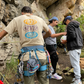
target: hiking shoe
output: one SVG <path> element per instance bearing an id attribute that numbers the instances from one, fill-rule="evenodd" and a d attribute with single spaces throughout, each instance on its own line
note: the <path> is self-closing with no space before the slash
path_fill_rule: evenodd
<path id="1" fill-rule="evenodd" d="M 70 84 L 82 84 L 81 80 L 76 80 L 72 83 Z"/>
<path id="2" fill-rule="evenodd" d="M 54 79 L 61 80 L 62 78 L 62 76 L 60 76 L 56 73 L 52 75 L 51 78 Z"/>

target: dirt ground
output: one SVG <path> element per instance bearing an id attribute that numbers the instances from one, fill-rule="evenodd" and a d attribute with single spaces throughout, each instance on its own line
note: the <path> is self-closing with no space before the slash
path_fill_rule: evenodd
<path id="1" fill-rule="evenodd" d="M 58 63 L 60 66 L 61 71 L 62 71 L 67 67 L 71 67 L 70 60 L 69 61 L 69 56 L 66 54 L 64 54 L 64 50 L 60 48 L 57 48 L 57 52 L 60 54 L 58 55 L 59 59 Z M 69 76 L 67 76 L 63 75 L 63 79 L 60 81 L 58 81 L 54 79 L 50 79 L 49 84 L 70 84 L 72 80 L 73 76 L 73 74 Z"/>
<path id="2" fill-rule="evenodd" d="M 67 67 L 71 67 L 70 60 L 69 61 L 69 56 L 63 53 L 65 51 L 63 49 L 59 48 L 57 49 L 59 50 L 57 50 L 59 54 L 59 59 L 58 63 L 60 66 L 61 71 L 62 71 Z M 56 79 L 51 79 L 49 80 L 49 84 L 70 84 L 72 79 L 74 76 L 73 74 L 69 76 L 62 75 L 63 77 L 64 78 L 60 81 L 54 80 Z M 16 80 L 15 74 L 11 74 L 14 76 L 10 79 L 8 79 L 9 84 L 14 84 L 14 83 Z M 35 79 L 35 84 L 39 84 L 36 77 L 35 76 L 36 81 Z M 84 83 L 83 82 L 83 84 L 84 84 Z"/>
<path id="3" fill-rule="evenodd" d="M 70 67 L 71 69 L 71 63 L 70 62 L 69 55 L 62 53 L 65 51 L 63 49 L 59 48 L 57 48 L 57 50 L 59 54 L 58 57 L 59 55 L 59 61 L 58 62 L 60 66 L 60 69 L 63 71 L 66 67 Z M 71 83 L 74 76 L 74 74 L 72 74 L 68 76 L 63 75 L 63 79 L 60 81 L 58 81 L 54 79 L 50 79 L 49 84 L 70 84 Z M 82 74 L 82 79 L 84 79 L 84 74 Z M 81 82 L 84 84 L 84 81 Z"/>
<path id="4" fill-rule="evenodd" d="M 59 54 L 58 56 L 59 58 L 58 63 L 60 66 L 60 67 L 62 70 L 66 68 L 67 67 L 71 67 L 70 58 L 69 60 L 69 55 L 65 54 L 64 55 L 64 50 L 60 48 L 57 49 L 57 50 Z"/>

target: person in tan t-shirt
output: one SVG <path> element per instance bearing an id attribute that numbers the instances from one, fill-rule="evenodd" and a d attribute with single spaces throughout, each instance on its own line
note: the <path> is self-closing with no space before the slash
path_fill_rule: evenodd
<path id="1" fill-rule="evenodd" d="M 46 33 L 47 31 L 50 37 L 51 33 L 51 32 L 47 25 L 43 19 L 37 16 L 33 15 L 32 16 L 32 11 L 30 7 L 24 6 L 26 7 L 23 7 L 21 11 L 22 13 L 22 15 L 14 18 L 2 32 L 0 32 L 0 39 L 1 39 L 7 34 L 11 34 L 15 31 L 17 30 L 19 35 L 20 39 L 21 48 L 25 47 L 34 46 L 42 45 L 43 47 L 44 43 L 44 40 L 42 34 L 43 29 Z M 37 74 L 37 76 L 39 80 L 40 84 L 48 84 L 48 81 L 46 75 L 46 71 L 38 71 Z M 46 56 L 45 52 L 41 52 L 37 51 L 37 54 L 40 61 L 42 65 L 45 65 L 46 63 Z M 29 77 L 25 76 L 24 77 L 24 84 L 34 84 L 34 75 L 33 75 Z M 29 58 L 29 52 L 27 52 L 25 56 L 23 58 L 24 64 L 24 68 L 23 69 L 27 68 L 25 66 L 28 64 L 26 64 Z"/>

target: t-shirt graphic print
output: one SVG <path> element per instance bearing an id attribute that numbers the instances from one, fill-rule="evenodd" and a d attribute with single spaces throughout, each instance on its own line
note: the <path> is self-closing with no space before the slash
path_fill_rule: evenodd
<path id="1" fill-rule="evenodd" d="M 25 34 L 25 36 L 26 38 L 31 39 L 35 38 L 39 35 L 38 34 L 36 31 L 38 30 L 38 27 L 34 24 L 37 24 L 37 21 L 33 19 L 28 19 L 24 20 L 25 25 L 23 30 L 28 32 Z"/>

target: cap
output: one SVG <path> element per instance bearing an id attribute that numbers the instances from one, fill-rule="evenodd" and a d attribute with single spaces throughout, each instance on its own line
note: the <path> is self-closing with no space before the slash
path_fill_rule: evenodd
<path id="1" fill-rule="evenodd" d="M 56 17 L 51 17 L 53 18 L 49 19 L 49 22 L 53 20 L 57 20 L 58 22 L 58 18 Z"/>
<path id="2" fill-rule="evenodd" d="M 72 16 L 69 16 L 65 17 L 64 21 L 66 21 L 68 19 L 69 20 L 73 19 Z"/>
<path id="3" fill-rule="evenodd" d="M 68 20 L 72 20 L 73 19 L 72 16 L 69 16 L 65 17 L 65 18 L 62 23 L 62 24 L 66 25 L 67 18 Z"/>

